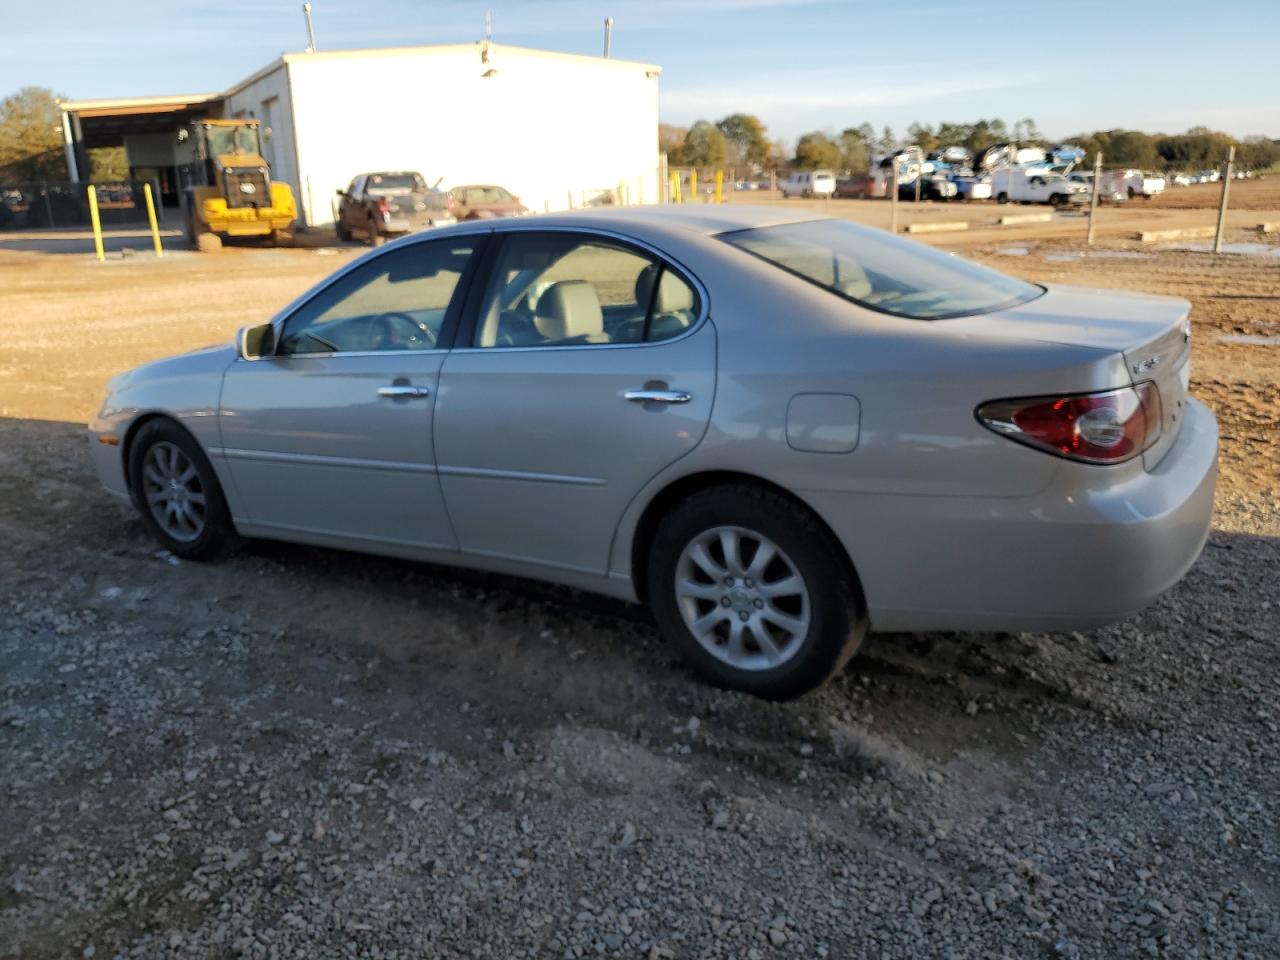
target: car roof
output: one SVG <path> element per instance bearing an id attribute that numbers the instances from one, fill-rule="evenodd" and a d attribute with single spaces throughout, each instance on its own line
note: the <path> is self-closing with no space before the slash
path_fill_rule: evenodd
<path id="1" fill-rule="evenodd" d="M 679 230 L 705 235 L 824 219 L 829 218 L 804 209 L 759 205 L 690 204 L 605 207 L 541 215 L 536 220 L 548 226 L 645 227 L 661 230 Z"/>

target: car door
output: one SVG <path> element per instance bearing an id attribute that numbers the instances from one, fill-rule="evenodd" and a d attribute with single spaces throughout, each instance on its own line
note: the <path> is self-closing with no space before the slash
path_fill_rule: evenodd
<path id="1" fill-rule="evenodd" d="M 462 551 L 604 575 L 614 532 L 628 503 L 655 474 L 696 447 L 706 430 L 715 390 L 715 329 L 706 318 L 706 296 L 690 276 L 650 251 L 589 232 L 515 230 L 502 240 L 469 327 L 444 363 L 436 407 L 435 440 L 442 489 Z"/>
<path id="2" fill-rule="evenodd" d="M 439 375 L 481 237 L 476 235 L 405 244 L 361 260 L 299 306 L 279 324 L 276 355 L 256 361 L 237 360 L 226 373 L 219 411 L 222 451 L 236 489 L 236 522 L 249 533 L 352 543 L 454 549 L 457 543 L 446 516 L 435 465 L 432 430 L 433 404 Z"/>

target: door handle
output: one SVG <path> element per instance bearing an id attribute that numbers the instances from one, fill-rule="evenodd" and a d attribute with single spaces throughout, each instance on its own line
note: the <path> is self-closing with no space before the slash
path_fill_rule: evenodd
<path id="1" fill-rule="evenodd" d="M 683 404 L 690 401 L 691 396 L 688 392 L 668 390 L 640 389 L 624 391 L 623 398 L 629 401 L 641 403 L 652 402 L 671 404 Z"/>
<path id="2" fill-rule="evenodd" d="M 395 398 L 422 398 L 430 395 L 430 388 L 426 386 L 417 386 L 409 384 L 393 384 L 393 385 L 378 387 L 377 394 L 382 397 Z"/>

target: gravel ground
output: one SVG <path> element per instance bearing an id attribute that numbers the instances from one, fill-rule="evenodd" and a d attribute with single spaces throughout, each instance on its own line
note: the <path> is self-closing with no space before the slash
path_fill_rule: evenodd
<path id="1" fill-rule="evenodd" d="M 1219 411 L 1225 438 L 1215 532 L 1188 579 L 1144 614 L 1106 629 L 1074 635 L 898 635 L 873 637 L 837 683 L 797 703 L 774 705 L 702 687 L 675 663 L 637 609 L 534 584 L 331 551 L 258 543 L 218 566 L 186 564 L 158 550 L 137 520 L 98 491 L 85 458 L 82 426 L 24 410 L 24 386 L 0 395 L 0 762 L 0 957 L 526 957 L 1269 958 L 1280 956 L 1280 653 L 1275 642 L 1280 608 L 1276 348 L 1220 342 L 1217 335 L 1265 331 L 1280 318 L 1280 263 L 1168 253 L 1151 260 L 1088 260 L 1071 248 L 1044 246 L 1018 257 L 969 251 L 1028 276 L 1181 293 L 1195 302 L 1198 393 Z M 23 344 L 72 365 L 75 342 L 51 346 L 37 330 Z"/>

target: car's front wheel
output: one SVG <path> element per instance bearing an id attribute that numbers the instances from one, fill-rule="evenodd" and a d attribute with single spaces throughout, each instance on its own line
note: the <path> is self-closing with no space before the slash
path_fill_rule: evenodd
<path id="1" fill-rule="evenodd" d="M 647 587 L 651 607 L 663 633 L 704 678 L 717 685 L 777 700 L 800 696 L 827 681 L 856 652 L 867 627 L 860 590 L 841 548 L 807 509 L 772 491 L 747 485 L 702 490 L 676 507 L 657 527 L 649 557 Z"/>
<path id="2" fill-rule="evenodd" d="M 173 554 L 192 560 L 214 559 L 236 543 L 235 529 L 218 481 L 210 463 L 201 448 L 187 432 L 170 420 L 156 419 L 142 425 L 130 448 L 129 473 L 134 501 L 155 538 Z"/>

